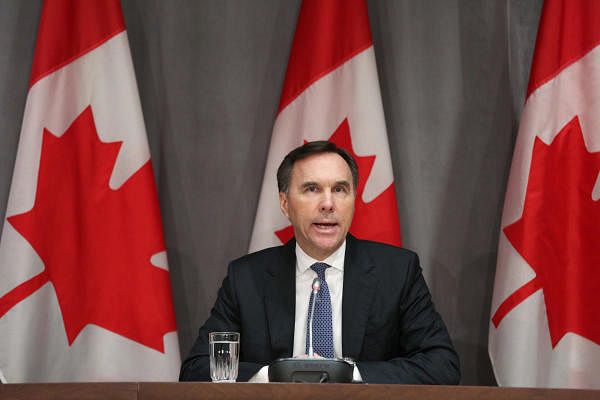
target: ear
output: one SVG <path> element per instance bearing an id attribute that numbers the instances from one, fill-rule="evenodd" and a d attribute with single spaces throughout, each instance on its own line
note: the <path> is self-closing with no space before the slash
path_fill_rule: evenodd
<path id="1" fill-rule="evenodd" d="M 284 216 L 285 216 L 289 219 L 288 205 L 288 201 L 286 193 L 282 192 L 279 192 L 280 208 Z"/>

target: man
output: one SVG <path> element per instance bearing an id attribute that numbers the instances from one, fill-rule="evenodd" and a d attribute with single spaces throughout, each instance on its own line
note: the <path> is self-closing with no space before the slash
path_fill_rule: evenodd
<path id="1" fill-rule="evenodd" d="M 356 360 L 355 376 L 367 383 L 400 383 L 457 384 L 460 378 L 458 358 L 443 322 L 434 308 L 415 253 L 397 247 L 357 239 L 348 233 L 353 218 L 358 177 L 358 167 L 351 155 L 331 142 L 320 141 L 308 143 L 290 152 L 284 159 L 277 172 L 281 210 L 293 226 L 295 238 L 284 245 L 263 250 L 232 261 L 209 318 L 202 328 L 188 358 L 183 363 L 179 380 L 210 380 L 208 334 L 212 331 L 240 331 L 240 360 L 238 381 L 249 380 L 276 358 L 306 355 L 307 321 L 311 284 L 317 276 L 324 281 L 316 303 L 315 318 L 322 326 L 312 330 L 324 336 L 314 340 L 321 346 L 314 351 L 328 357 L 348 357 Z"/>

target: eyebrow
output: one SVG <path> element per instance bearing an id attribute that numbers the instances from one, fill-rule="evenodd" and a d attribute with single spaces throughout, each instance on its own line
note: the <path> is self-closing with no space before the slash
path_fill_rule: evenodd
<path id="1" fill-rule="evenodd" d="M 321 186 L 316 182 L 312 181 L 309 181 L 302 183 L 301 188 L 304 188 L 312 186 Z"/>
<path id="2" fill-rule="evenodd" d="M 350 190 L 351 186 L 349 182 L 345 180 L 341 180 L 335 182 L 334 186 L 343 186 Z M 321 186 L 318 182 L 312 181 L 309 181 L 302 183 L 301 188 L 305 188 L 313 186 Z"/>
<path id="3" fill-rule="evenodd" d="M 338 186 L 343 186 L 350 190 L 351 186 L 349 182 L 345 180 L 341 180 L 343 181 L 337 181 L 335 185 Z"/>

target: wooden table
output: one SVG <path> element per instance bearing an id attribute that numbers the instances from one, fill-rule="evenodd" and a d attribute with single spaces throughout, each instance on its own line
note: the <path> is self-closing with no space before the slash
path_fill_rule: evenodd
<path id="1" fill-rule="evenodd" d="M 106 399 L 115 400 L 152 400 L 167 399 L 180 400 L 203 399 L 308 399 L 312 400 L 347 399 L 399 399 L 408 400 L 415 399 L 426 400 L 507 399 L 512 400 L 531 399 L 548 400 L 571 399 L 575 400 L 600 399 L 600 390 L 541 389 L 464 386 L 391 385 L 365 384 L 297 384 L 277 383 L 261 384 L 239 383 L 189 383 L 134 382 L 130 383 L 73 383 L 27 384 L 8 384 L 0 385 L 0 400 L 38 399 L 69 400 L 73 399 L 84 400 Z"/>

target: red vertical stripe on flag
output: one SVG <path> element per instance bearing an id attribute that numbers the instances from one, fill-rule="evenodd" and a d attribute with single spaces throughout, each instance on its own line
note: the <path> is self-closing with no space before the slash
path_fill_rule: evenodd
<path id="1" fill-rule="evenodd" d="M 83 54 L 100 45 L 118 33 L 125 30 L 125 25 L 119 0 L 86 1 L 74 0 L 45 0 L 43 6 L 31 75 L 30 87 L 42 78 L 72 61 Z M 74 36 L 73 32 L 78 32 Z"/>
<path id="2" fill-rule="evenodd" d="M 582 57 L 600 42 L 600 24 L 597 18 L 600 13 L 600 1 L 592 0 L 570 0 L 566 2 L 554 0 L 546 0 L 542 10 L 529 84 L 527 93 L 527 97 L 539 87 L 553 78 L 562 70 Z"/>
<path id="3" fill-rule="evenodd" d="M 280 112 L 302 92 L 314 82 L 372 44 L 370 29 L 366 4 L 364 0 L 304 0 L 301 8 L 287 70 L 278 112 Z"/>

